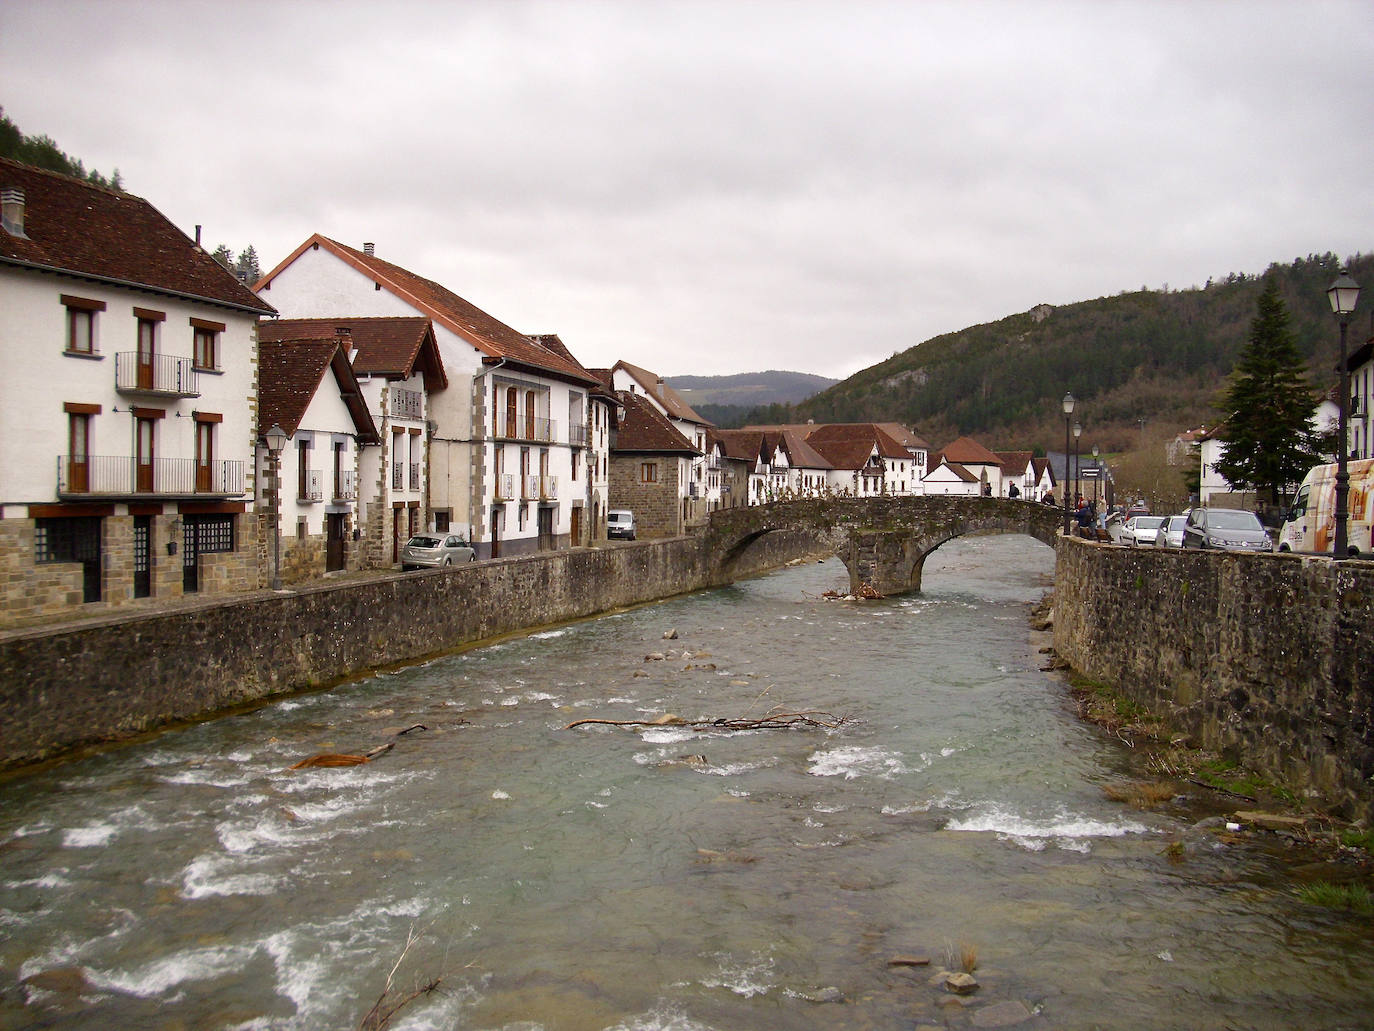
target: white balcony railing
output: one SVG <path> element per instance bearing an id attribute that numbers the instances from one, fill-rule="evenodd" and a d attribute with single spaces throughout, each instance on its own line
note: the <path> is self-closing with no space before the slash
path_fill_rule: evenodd
<path id="1" fill-rule="evenodd" d="M 555 475 L 546 475 L 541 477 L 540 490 L 539 496 L 541 500 L 556 500 L 558 497 L 558 477 Z"/>
<path id="2" fill-rule="evenodd" d="M 536 474 L 528 474 L 522 477 L 522 484 L 523 488 L 522 497 L 523 500 L 534 500 L 538 498 L 539 494 L 539 483 L 540 477 Z"/>
<path id="3" fill-rule="evenodd" d="M 340 470 L 336 498 L 345 501 L 355 501 L 357 496 L 356 479 L 356 472 L 352 470 Z"/>
<path id="4" fill-rule="evenodd" d="M 323 502 L 323 472 L 318 469 L 307 469 L 305 476 L 305 490 L 299 500 L 306 502 Z"/>
<path id="5" fill-rule="evenodd" d="M 515 496 L 515 475 L 508 473 L 496 474 L 494 488 L 494 500 L 513 500 Z"/>

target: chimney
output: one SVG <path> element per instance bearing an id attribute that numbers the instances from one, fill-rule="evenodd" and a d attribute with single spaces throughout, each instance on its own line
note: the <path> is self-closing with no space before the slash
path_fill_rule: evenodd
<path id="1" fill-rule="evenodd" d="M 27 239 L 25 231 L 25 194 L 21 189 L 10 187 L 0 190 L 0 227 L 12 235 Z"/>
<path id="2" fill-rule="evenodd" d="M 363 245 L 363 250 L 365 255 L 371 257 L 375 255 L 375 244 L 372 242 L 365 242 Z"/>

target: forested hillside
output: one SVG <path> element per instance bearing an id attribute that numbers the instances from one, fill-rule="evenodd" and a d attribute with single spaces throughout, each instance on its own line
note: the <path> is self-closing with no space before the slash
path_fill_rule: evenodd
<path id="1" fill-rule="evenodd" d="M 901 421 L 933 441 L 946 441 L 965 433 L 999 449 L 1053 445 L 1064 436 L 1060 400 L 1070 390 L 1080 402 L 1075 414 L 1105 451 L 1125 450 L 1139 438 L 1142 419 L 1155 430 L 1216 422 L 1215 400 L 1245 341 L 1261 287 L 1258 275 L 1232 274 L 1198 289 L 1136 292 L 1058 307 L 1040 306 L 1031 311 L 927 340 L 792 407 L 772 406 L 757 413 L 769 421 Z M 1321 391 L 1334 385 L 1339 332 L 1324 292 L 1344 262 L 1326 253 L 1270 267 L 1291 316 L 1291 329 L 1308 364 L 1312 383 Z M 1374 295 L 1374 254 L 1349 260 L 1350 273 Z M 1350 336 L 1352 348 L 1370 335 L 1369 306 L 1363 299 Z"/>

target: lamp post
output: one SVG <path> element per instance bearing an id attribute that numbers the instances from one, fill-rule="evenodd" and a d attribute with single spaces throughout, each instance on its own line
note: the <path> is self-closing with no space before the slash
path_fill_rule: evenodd
<path id="1" fill-rule="evenodd" d="M 1097 508 L 1098 498 L 1098 485 L 1100 478 L 1100 466 L 1098 461 L 1100 453 L 1099 445 L 1095 444 L 1092 447 L 1094 478 L 1094 508 Z"/>
<path id="2" fill-rule="evenodd" d="M 1062 408 L 1065 418 L 1065 481 L 1063 485 L 1063 533 L 1067 536 L 1070 532 L 1069 487 L 1068 489 L 1071 421 L 1071 417 L 1076 402 L 1070 391 L 1063 397 Z"/>
<path id="3" fill-rule="evenodd" d="M 1357 304 L 1360 287 L 1343 268 L 1327 291 L 1327 296 L 1340 325 L 1339 394 L 1339 411 L 1336 482 L 1335 489 L 1335 527 L 1332 558 L 1346 558 L 1348 550 L 1347 533 L 1349 478 L 1347 466 L 1348 450 L 1349 371 L 1347 365 L 1347 332 L 1351 316 Z"/>
<path id="4" fill-rule="evenodd" d="M 1078 496 L 1081 491 L 1081 472 L 1079 460 L 1079 449 L 1078 442 L 1082 432 L 1082 424 L 1076 420 L 1072 428 L 1074 460 L 1074 474 L 1073 479 L 1075 486 L 1075 509 Z"/>
<path id="5" fill-rule="evenodd" d="M 280 455 L 288 439 L 287 435 L 278 423 L 274 423 L 266 435 L 271 467 L 273 503 L 273 572 L 271 589 L 277 591 L 281 589 L 280 570 L 280 512 L 281 504 L 280 481 Z"/>

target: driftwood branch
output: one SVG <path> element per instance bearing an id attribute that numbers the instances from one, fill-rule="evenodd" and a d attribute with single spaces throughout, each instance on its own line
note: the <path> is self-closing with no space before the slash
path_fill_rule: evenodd
<path id="1" fill-rule="evenodd" d="M 411 949 L 423 936 L 412 926 L 408 932 L 405 945 L 387 976 L 382 993 L 359 1025 L 360 1031 L 381 1031 L 389 1026 L 393 1017 L 412 1002 L 419 998 L 439 990 L 443 978 L 437 977 L 417 985 L 411 992 L 398 996 L 394 987 L 397 972 Z"/>
<path id="2" fill-rule="evenodd" d="M 809 728 L 834 729 L 852 721 L 850 716 L 840 716 L 817 710 L 794 712 L 781 712 L 774 709 L 759 718 L 721 718 L 697 720 L 687 720 L 670 715 L 653 720 L 614 720 L 595 718 L 581 719 L 566 725 L 565 730 L 588 724 L 627 727 L 682 726 L 697 732 L 718 729 L 741 730 Z"/>

